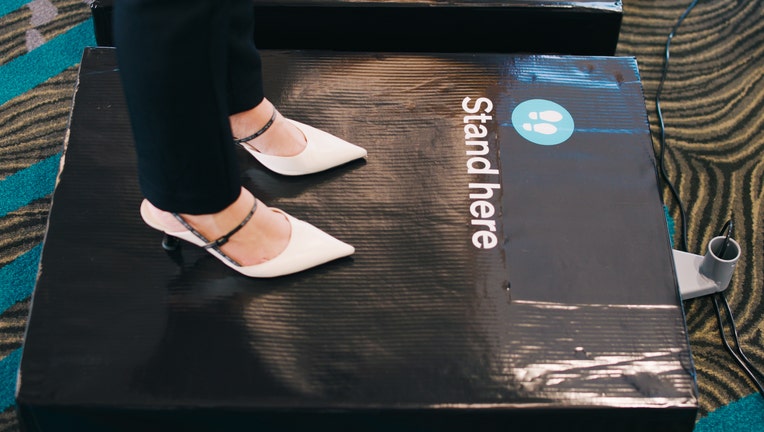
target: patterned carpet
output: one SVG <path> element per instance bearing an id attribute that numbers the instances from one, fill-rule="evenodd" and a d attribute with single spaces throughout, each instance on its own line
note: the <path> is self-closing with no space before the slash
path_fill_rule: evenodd
<path id="1" fill-rule="evenodd" d="M 760 369 L 764 369 L 764 340 L 762 323 L 764 319 L 764 148 L 764 118 L 761 114 L 764 101 L 764 1 L 701 1 L 692 11 L 672 40 L 670 66 L 661 100 L 669 149 L 666 154 L 667 169 L 679 192 L 687 213 L 688 252 L 703 254 L 702 249 L 731 216 L 736 222 L 736 237 L 741 245 L 743 255 L 726 295 L 734 314 L 743 346 L 749 359 Z M 712 302 L 709 298 L 699 298 L 684 302 L 698 384 L 701 416 L 755 392 L 756 388 L 723 348 Z M 690 2 L 686 0 L 658 2 L 627 0 L 617 54 L 636 56 L 641 71 L 651 126 L 657 144 L 658 122 L 654 102 L 663 64 L 663 52 L 667 36 L 677 19 Z M 673 220 L 679 220 L 678 208 L 666 192 L 664 201 L 670 206 Z M 764 430 L 762 423 L 723 430 Z M 760 423 L 764 412 L 759 408 L 756 417 Z M 761 397 L 754 397 L 762 408 Z"/>
<path id="2" fill-rule="evenodd" d="M 764 1 L 713 0 L 698 3 L 671 42 L 671 62 L 661 100 L 669 147 L 666 153 L 666 169 L 676 184 L 687 211 L 688 251 L 697 253 L 731 216 L 736 222 L 735 236 L 744 252 L 726 295 L 736 319 L 741 341 L 752 364 L 764 370 L 764 297 L 764 118 L 761 114 L 764 104 Z M 28 269 L 36 268 L 55 176 L 65 133 L 82 47 L 95 44 L 87 0 L 0 0 L 0 232 L 0 432 L 14 432 L 19 429 L 13 399 L 15 378 L 35 274 Z M 701 410 L 696 431 L 727 430 L 743 431 L 764 430 L 764 404 L 755 387 L 722 347 L 712 302 L 707 297 L 684 302 L 697 377 Z M 641 71 L 651 125 L 657 142 L 659 124 L 654 103 L 663 64 L 663 52 L 667 36 L 689 0 L 624 0 L 624 17 L 617 54 L 636 57 Z M 679 224 L 679 209 L 668 192 L 664 197 L 673 219 Z M 679 245 L 680 225 L 673 243 Z"/>

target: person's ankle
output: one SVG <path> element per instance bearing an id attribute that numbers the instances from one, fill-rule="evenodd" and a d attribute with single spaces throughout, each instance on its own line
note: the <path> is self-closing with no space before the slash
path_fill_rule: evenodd
<path id="1" fill-rule="evenodd" d="M 242 141 L 241 144 L 258 152 L 269 155 L 287 157 L 294 156 L 302 152 L 307 144 L 304 134 L 294 125 L 281 115 L 269 101 L 265 101 L 251 110 L 250 114 L 244 113 L 231 120 L 232 134 L 239 139 L 248 137 L 259 132 L 263 132 L 247 141 Z M 267 116 L 262 115 L 268 112 Z M 251 126 L 242 126 L 247 124 Z"/>
<path id="2" fill-rule="evenodd" d="M 195 227 L 201 228 L 209 234 L 213 236 L 219 236 L 228 232 L 243 220 L 255 204 L 256 199 L 247 189 L 242 188 L 239 197 L 226 208 L 216 213 L 200 215 L 181 214 L 182 218 Z"/>
<path id="3" fill-rule="evenodd" d="M 229 118 L 232 135 L 236 138 L 243 138 L 252 134 L 260 130 L 267 125 L 273 116 L 275 108 L 271 102 L 264 98 L 258 105 L 248 110 L 233 114 Z"/>

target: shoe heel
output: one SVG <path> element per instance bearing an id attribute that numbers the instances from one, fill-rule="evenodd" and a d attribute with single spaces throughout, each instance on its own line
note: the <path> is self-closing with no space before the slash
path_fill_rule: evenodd
<path id="1" fill-rule="evenodd" d="M 178 249 L 180 242 L 178 238 L 168 234 L 165 234 L 161 244 L 163 249 L 167 251 L 174 251 Z"/>

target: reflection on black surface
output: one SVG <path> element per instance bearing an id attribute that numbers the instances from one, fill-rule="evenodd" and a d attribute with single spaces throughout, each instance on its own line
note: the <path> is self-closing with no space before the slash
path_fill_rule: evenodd
<path id="1" fill-rule="evenodd" d="M 387 402 L 420 404 L 431 403 L 524 399 L 505 387 L 506 377 L 496 376 L 496 345 L 489 343 L 470 317 L 481 308 L 467 300 L 454 308 L 444 297 L 449 291 L 433 290 L 429 284 L 413 287 L 404 282 L 415 273 L 386 277 L 389 284 L 383 288 L 372 283 L 326 285 L 321 279 L 331 280 L 353 268 L 351 259 L 341 260 L 299 274 L 273 279 L 251 279 L 231 271 L 211 255 L 184 244 L 186 251 L 182 248 L 169 253 L 180 271 L 167 284 L 165 332 L 154 351 L 133 373 L 133 387 L 160 400 L 181 397 L 185 400 L 207 400 L 225 397 L 228 401 L 253 400 L 268 404 L 286 398 L 296 404 L 324 404 L 330 401 L 342 404 Z M 454 275 L 443 274 L 442 288 L 457 282 Z"/>
<path id="2" fill-rule="evenodd" d="M 248 332 L 250 349 L 258 354 L 264 368 L 271 372 L 274 379 L 301 396 L 295 400 L 347 405 L 384 403 L 419 404 L 480 402 L 525 399 L 506 386 L 506 379 L 495 369 L 496 349 L 462 309 L 445 306 L 437 294 L 391 286 L 388 292 L 380 292 L 360 286 L 343 296 L 337 289 L 325 286 L 318 289 L 296 289 L 249 297 L 243 305 L 243 323 Z"/>
<path id="3" fill-rule="evenodd" d="M 261 362 L 247 346 L 248 337 L 239 320 L 239 307 L 242 297 L 267 294 L 272 288 L 240 275 L 227 268 L 221 272 L 222 264 L 214 257 L 206 253 L 187 266 L 183 265 L 183 252 L 179 249 L 169 254 L 180 264 L 180 273 L 168 283 L 166 302 L 166 323 L 164 334 L 151 355 L 143 363 L 139 363 L 133 372 L 132 384 L 138 391 L 162 400 L 207 400 L 219 398 L 236 400 L 248 394 L 255 383 L 260 391 L 276 397 L 287 395 L 288 391 L 271 378 L 265 369 L 258 366 Z"/>
<path id="4" fill-rule="evenodd" d="M 296 198 L 313 189 L 319 188 L 326 183 L 341 181 L 342 177 L 356 170 L 361 169 L 366 165 L 366 159 L 360 159 L 323 172 L 301 176 L 286 176 L 275 173 L 269 170 L 244 151 L 240 159 L 242 166 L 242 178 L 245 186 L 257 197 L 267 203 L 271 202 L 277 199 L 287 199 Z"/>

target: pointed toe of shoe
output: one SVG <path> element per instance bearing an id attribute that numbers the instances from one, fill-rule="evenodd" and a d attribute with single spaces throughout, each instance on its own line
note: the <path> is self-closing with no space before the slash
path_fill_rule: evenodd
<path id="1" fill-rule="evenodd" d="M 348 142 L 326 132 L 290 119 L 286 119 L 300 129 L 306 138 L 307 144 L 304 150 L 298 155 L 287 157 L 266 155 L 250 149 L 247 150 L 261 163 L 270 170 L 283 175 L 292 176 L 311 174 L 327 170 L 360 159 L 367 157 L 367 152 L 364 148 Z"/>
<path id="2" fill-rule="evenodd" d="M 354 247 L 333 237 L 312 225 L 282 212 L 289 219 L 292 229 L 292 233 L 286 249 L 273 259 L 261 264 L 240 268 L 241 272 L 247 276 L 263 278 L 268 278 L 281 276 L 299 272 L 334 260 L 352 255 L 355 251 Z"/>

